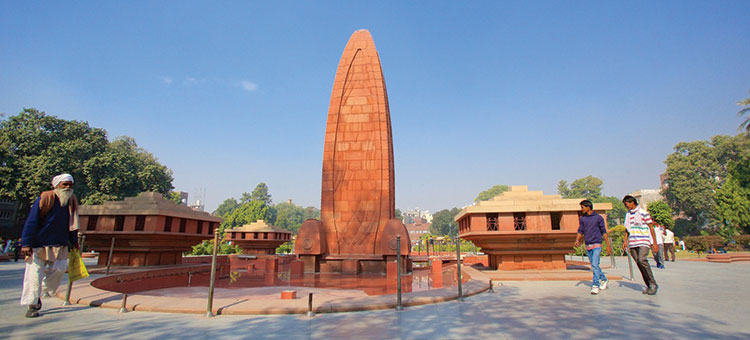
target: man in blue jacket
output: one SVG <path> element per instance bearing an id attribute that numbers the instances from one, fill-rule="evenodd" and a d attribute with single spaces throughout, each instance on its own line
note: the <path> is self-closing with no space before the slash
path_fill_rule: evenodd
<path id="1" fill-rule="evenodd" d="M 42 192 L 33 204 L 23 229 L 21 244 L 21 255 L 24 255 L 26 264 L 21 301 L 20 304 L 29 306 L 25 317 L 37 317 L 41 308 L 41 293 L 53 294 L 59 286 L 67 267 L 68 247 L 77 248 L 78 218 L 77 208 L 78 203 L 73 191 L 73 177 L 67 173 L 53 177 L 52 183 L 54 190 Z"/>
<path id="2" fill-rule="evenodd" d="M 593 274 L 593 279 L 591 291 L 592 296 L 598 294 L 600 290 L 606 290 L 608 282 L 606 277 L 599 266 L 602 243 L 602 239 L 606 240 L 608 248 L 608 254 L 611 255 L 612 247 L 607 232 L 604 220 L 602 216 L 593 211 L 593 205 L 591 201 L 587 200 L 582 200 L 580 204 L 582 214 L 579 220 L 579 226 L 575 246 L 578 247 L 582 238 L 584 238 L 587 255 L 588 256 Z"/>

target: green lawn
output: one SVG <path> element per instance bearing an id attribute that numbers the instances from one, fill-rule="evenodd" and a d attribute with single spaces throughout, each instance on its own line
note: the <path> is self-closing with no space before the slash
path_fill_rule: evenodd
<path id="1" fill-rule="evenodd" d="M 681 259 L 700 258 L 705 258 L 707 254 L 702 252 L 701 251 L 700 255 L 694 252 L 684 251 L 680 251 L 675 253 L 677 259 Z M 750 251 L 730 251 L 727 253 L 750 253 Z"/>

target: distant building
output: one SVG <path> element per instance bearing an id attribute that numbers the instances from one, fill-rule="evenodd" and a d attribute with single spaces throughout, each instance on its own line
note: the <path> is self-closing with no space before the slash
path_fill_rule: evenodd
<path id="1" fill-rule="evenodd" d="M 636 198 L 639 204 L 642 208 L 646 209 L 650 203 L 657 201 L 661 201 L 665 199 L 662 194 L 660 189 L 641 189 L 628 194 Z"/>
<path id="2" fill-rule="evenodd" d="M 196 200 L 196 202 L 191 205 L 188 206 L 195 211 L 198 211 L 203 212 L 205 209 L 205 203 L 200 200 Z"/>
<path id="3" fill-rule="evenodd" d="M 16 201 L 5 198 L 0 198 L 0 236 L 5 238 L 16 237 L 20 234 L 20 229 L 16 228 L 16 220 L 18 209 L 18 202 Z"/>
<path id="4" fill-rule="evenodd" d="M 420 218 L 414 223 L 405 224 L 407 231 L 409 234 L 412 241 L 418 240 L 421 236 L 429 233 L 431 224 L 424 219 Z"/>
<path id="5" fill-rule="evenodd" d="M 179 194 L 180 199 L 180 203 L 183 205 L 188 206 L 188 193 L 186 192 L 180 191 Z"/>
<path id="6" fill-rule="evenodd" d="M 432 224 L 433 217 L 428 210 L 423 211 L 418 208 L 413 209 L 403 213 L 403 218 L 402 220 L 404 224 L 412 224 L 421 219 L 425 221 L 425 223 Z"/>
<path id="7" fill-rule="evenodd" d="M 668 184 L 669 176 L 666 172 L 659 176 L 660 180 L 661 188 L 663 190 L 665 190 L 669 188 L 669 182 Z"/>

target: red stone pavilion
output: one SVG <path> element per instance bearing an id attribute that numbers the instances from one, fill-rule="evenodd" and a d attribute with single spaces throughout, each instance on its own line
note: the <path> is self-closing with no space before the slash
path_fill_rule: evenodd
<path id="1" fill-rule="evenodd" d="M 275 254 L 275 250 L 282 244 L 291 240 L 292 235 L 291 231 L 285 230 L 268 224 L 263 220 L 259 220 L 253 223 L 239 227 L 225 230 L 225 239 L 237 245 L 243 250 L 243 254 L 256 255 L 271 255 Z"/>
<path id="2" fill-rule="evenodd" d="M 213 238 L 214 229 L 222 222 L 221 218 L 215 217 L 205 212 L 194 211 L 188 207 L 163 198 L 161 194 L 153 192 L 144 192 L 135 197 L 126 198 L 122 201 L 112 201 L 97 205 L 82 205 L 79 209 L 81 231 L 86 235 L 86 244 L 88 248 L 99 252 L 98 265 L 106 265 L 112 238 L 116 238 L 112 260 L 112 265 L 134 266 L 172 265 L 181 263 L 182 253 L 191 250 L 192 246 Z"/>
<path id="3" fill-rule="evenodd" d="M 453 219 L 459 223 L 459 234 L 461 238 L 468 240 L 481 247 L 481 251 L 488 255 L 489 265 L 492 269 L 508 270 L 531 269 L 566 269 L 564 255 L 572 252 L 579 224 L 580 203 L 583 199 L 564 199 L 557 195 L 545 195 L 540 191 L 528 191 L 527 186 L 512 186 L 509 190 L 487 201 L 481 201 L 474 205 L 465 208 Z M 606 225 L 606 211 L 613 209 L 611 203 L 594 203 L 594 210 L 604 217 Z"/>

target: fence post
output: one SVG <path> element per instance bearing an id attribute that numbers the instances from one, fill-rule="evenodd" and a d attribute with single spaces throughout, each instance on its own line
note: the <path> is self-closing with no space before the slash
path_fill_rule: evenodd
<path id="1" fill-rule="evenodd" d="M 402 303 L 402 298 L 401 275 L 401 236 L 397 234 L 396 238 L 397 244 L 397 300 L 397 305 L 396 310 L 399 311 L 403 310 Z"/>
<path id="2" fill-rule="evenodd" d="M 213 317 L 214 315 L 212 312 L 213 299 L 214 291 L 216 264 L 216 260 L 218 244 L 218 230 L 214 229 L 214 244 L 213 248 L 211 268 L 209 293 L 208 297 L 206 317 Z"/>
<path id="3" fill-rule="evenodd" d="M 115 237 L 112 237 L 111 242 L 107 263 L 106 275 L 108 275 L 110 274 L 110 270 L 113 252 L 115 241 Z"/>
<path id="4" fill-rule="evenodd" d="M 457 268 L 458 290 L 458 301 L 464 301 L 463 295 L 462 292 L 462 280 L 461 269 L 460 248 L 460 237 L 457 236 L 456 240 L 457 262 Z"/>
<path id="5" fill-rule="evenodd" d="M 311 292 L 309 293 L 308 304 L 308 309 L 307 316 L 310 317 L 314 317 L 315 315 L 315 313 L 313 311 L 313 293 Z"/>
<path id="6" fill-rule="evenodd" d="M 127 313 L 128 311 L 126 307 L 127 300 L 128 294 L 126 293 L 124 293 L 122 298 L 121 309 L 120 307 L 119 313 Z"/>

